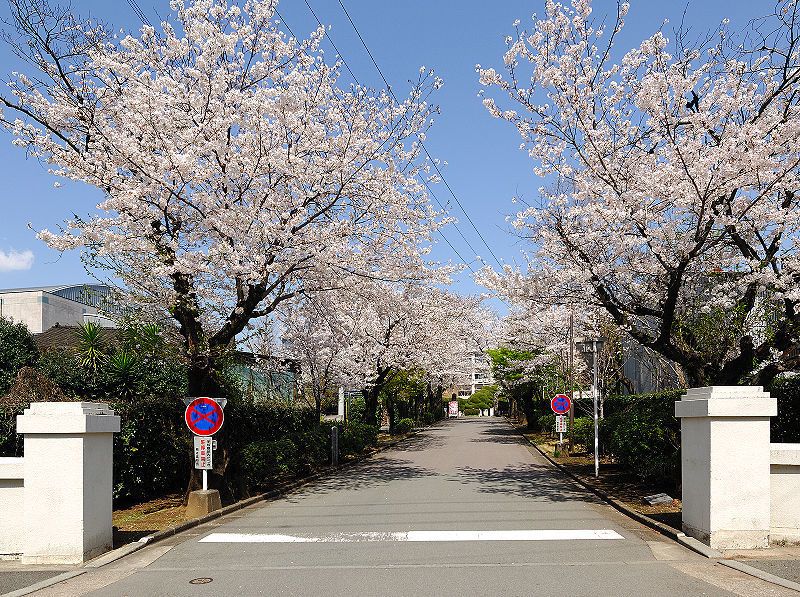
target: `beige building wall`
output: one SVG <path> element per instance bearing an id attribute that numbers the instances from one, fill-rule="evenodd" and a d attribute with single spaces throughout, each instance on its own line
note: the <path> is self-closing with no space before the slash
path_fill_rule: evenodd
<path id="1" fill-rule="evenodd" d="M 84 324 L 85 315 L 97 315 L 97 309 L 41 290 L 0 293 L 0 316 L 23 323 L 29 328 L 30 332 L 36 334 L 47 330 L 57 324 L 73 326 Z"/>

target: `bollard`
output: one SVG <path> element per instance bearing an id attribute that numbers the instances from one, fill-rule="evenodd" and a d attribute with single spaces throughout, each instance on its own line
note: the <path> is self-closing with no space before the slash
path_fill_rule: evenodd
<path id="1" fill-rule="evenodd" d="M 332 466 L 338 466 L 339 462 L 338 432 L 338 426 L 334 424 L 331 428 L 331 462 Z"/>

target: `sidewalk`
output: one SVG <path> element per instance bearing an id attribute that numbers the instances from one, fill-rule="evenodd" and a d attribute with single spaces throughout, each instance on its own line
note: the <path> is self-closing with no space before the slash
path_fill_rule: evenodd
<path id="1" fill-rule="evenodd" d="M 0 560 L 0 596 L 12 594 L 16 595 L 22 593 L 24 589 L 31 591 L 39 584 L 66 573 L 80 573 L 77 567 L 61 566 L 62 567 L 24 565 L 15 560 Z"/>
<path id="2" fill-rule="evenodd" d="M 538 434 L 522 434 L 532 443 L 552 462 L 561 467 L 584 485 L 590 487 L 606 500 L 616 502 L 640 516 L 650 519 L 654 526 L 658 526 L 666 531 L 672 530 L 680 534 L 681 526 L 680 511 L 681 507 L 680 500 L 675 498 L 673 504 L 657 507 L 647 504 L 643 499 L 644 495 L 656 493 L 654 488 L 637 487 L 637 484 L 618 479 L 620 472 L 616 471 L 596 479 L 587 473 L 588 466 L 578 458 L 554 457 L 552 441 L 547 441 Z M 722 564 L 769 582 L 800 592 L 800 545 L 783 545 L 773 544 L 768 549 L 748 550 L 727 550 L 721 554 L 717 552 L 716 556 Z M 665 532 L 668 536 L 673 533 Z"/>

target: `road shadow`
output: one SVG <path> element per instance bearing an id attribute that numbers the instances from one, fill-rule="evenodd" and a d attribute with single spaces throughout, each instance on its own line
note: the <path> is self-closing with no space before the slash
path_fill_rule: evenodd
<path id="1" fill-rule="evenodd" d="M 293 496 L 288 500 L 301 499 L 306 496 L 326 494 L 346 490 L 355 490 L 377 486 L 394 481 L 415 479 L 436 476 L 436 472 L 425 468 L 413 465 L 407 460 L 389 457 L 382 457 L 367 460 L 343 471 L 338 472 L 313 484 L 303 487 Z"/>
<path id="2" fill-rule="evenodd" d="M 412 437 L 393 447 L 391 452 L 417 452 L 432 449 L 437 449 L 442 447 L 447 443 L 445 438 L 441 435 L 436 435 L 426 432 Z"/>
<path id="3" fill-rule="evenodd" d="M 552 502 L 565 502 L 576 501 L 596 503 L 603 503 L 596 496 L 587 492 L 566 478 L 554 474 L 548 466 L 536 464 L 527 464 L 523 465 L 509 466 L 501 469 L 484 469 L 469 467 L 463 467 L 459 470 L 457 478 L 451 480 L 470 486 L 478 492 L 499 495 L 508 495 Z"/>
<path id="4" fill-rule="evenodd" d="M 527 443 L 517 430 L 504 426 L 495 426 L 497 427 L 488 428 L 480 432 L 479 437 L 469 440 L 473 442 L 507 444 L 514 444 L 519 445 Z"/>

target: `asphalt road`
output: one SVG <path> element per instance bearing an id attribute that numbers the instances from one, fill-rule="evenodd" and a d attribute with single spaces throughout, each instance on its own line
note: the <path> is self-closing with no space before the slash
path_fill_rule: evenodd
<path id="1" fill-rule="evenodd" d="M 796 594 L 709 561 L 622 515 L 564 478 L 522 440 L 502 418 L 472 418 L 449 421 L 332 478 L 300 489 L 282 499 L 253 507 L 139 551 L 117 562 L 58 585 L 41 594 L 113 596 L 254 595 L 439 595 L 590 595 L 595 596 L 774 595 Z M 193 579 L 206 579 L 205 584 L 190 584 Z M 610 538 L 585 539 L 587 535 Z"/>

